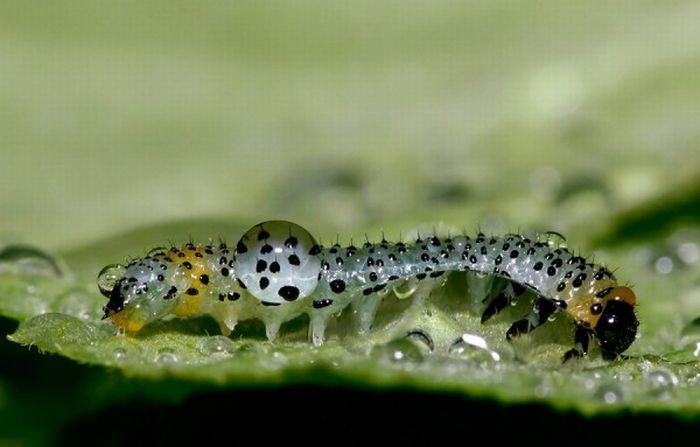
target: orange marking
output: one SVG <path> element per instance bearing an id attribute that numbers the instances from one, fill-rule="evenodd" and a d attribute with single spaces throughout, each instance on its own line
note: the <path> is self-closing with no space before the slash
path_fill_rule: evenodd
<path id="1" fill-rule="evenodd" d="M 123 329 L 127 332 L 131 334 L 135 334 L 141 330 L 146 323 L 144 320 L 136 319 L 128 319 L 124 312 L 120 312 L 111 315 L 110 319 L 114 325 Z"/>
<path id="2" fill-rule="evenodd" d="M 610 297 L 609 299 L 617 301 L 622 301 L 633 306 L 636 304 L 636 296 L 634 292 L 630 288 L 626 287 L 619 286 L 614 288 L 608 295 Z"/>

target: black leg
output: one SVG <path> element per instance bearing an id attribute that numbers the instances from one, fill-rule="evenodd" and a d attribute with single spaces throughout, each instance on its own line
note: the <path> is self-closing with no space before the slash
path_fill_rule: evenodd
<path id="1" fill-rule="evenodd" d="M 481 316 L 481 323 L 483 324 L 519 298 L 525 291 L 525 287 L 513 282 L 509 282 L 489 304 Z M 488 299 L 487 295 L 484 301 Z"/>
<path id="2" fill-rule="evenodd" d="M 556 301 L 543 297 L 539 297 L 535 303 L 532 312 L 527 315 L 523 318 L 513 323 L 506 333 L 506 338 L 509 340 L 522 334 L 530 332 L 545 323 L 552 314 L 561 308 L 565 307 L 565 303 L 560 301 Z"/>
<path id="3" fill-rule="evenodd" d="M 588 354 L 589 343 L 592 333 L 591 329 L 580 324 L 577 324 L 574 336 L 574 347 L 565 353 L 562 360 L 562 364 L 573 358 L 580 358 Z"/>

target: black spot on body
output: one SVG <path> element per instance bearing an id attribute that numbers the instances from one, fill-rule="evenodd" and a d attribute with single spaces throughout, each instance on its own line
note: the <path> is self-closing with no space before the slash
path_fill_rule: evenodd
<path id="1" fill-rule="evenodd" d="M 346 286 L 345 282 L 340 279 L 336 279 L 330 282 L 330 286 L 331 290 L 335 293 L 341 293 L 345 290 Z"/>
<path id="2" fill-rule="evenodd" d="M 198 295 L 199 293 L 198 289 L 194 288 L 190 287 L 192 288 L 188 288 L 186 292 L 187 295 L 194 296 Z"/>
<path id="3" fill-rule="evenodd" d="M 294 249 L 296 248 L 298 243 L 298 239 L 292 235 L 285 240 L 284 244 L 287 248 Z"/>
<path id="4" fill-rule="evenodd" d="M 313 301 L 312 305 L 314 309 L 319 309 L 324 308 L 329 306 L 334 302 L 332 301 L 334 300 L 325 298 L 326 299 L 317 300 Z"/>
<path id="5" fill-rule="evenodd" d="M 300 265 L 300 261 L 299 257 L 295 254 L 293 254 L 288 257 L 288 261 L 290 265 L 298 266 Z"/>
<path id="6" fill-rule="evenodd" d="M 280 270 L 281 269 L 279 263 L 276 261 L 275 261 L 271 263 L 269 267 L 270 272 L 274 273 L 278 273 Z"/>
<path id="7" fill-rule="evenodd" d="M 263 272 L 267 267 L 267 263 L 266 261 L 261 259 L 262 260 L 258 260 L 256 266 L 256 272 L 259 273 Z"/>
<path id="8" fill-rule="evenodd" d="M 264 276 L 260 278 L 259 282 L 259 286 L 261 290 L 265 290 L 269 285 L 269 279 L 266 277 Z"/>
<path id="9" fill-rule="evenodd" d="M 533 268 L 535 271 L 539 271 L 543 268 L 544 264 L 540 261 L 538 261 L 538 262 L 534 264 Z"/>
<path id="10" fill-rule="evenodd" d="M 268 239 L 270 236 L 270 235 L 266 230 L 262 229 L 261 230 L 258 234 L 258 238 L 257 236 L 258 241 L 260 241 Z"/>
<path id="11" fill-rule="evenodd" d="M 209 284 L 209 276 L 206 274 L 202 274 L 199 279 L 202 284 L 207 285 Z"/>
<path id="12" fill-rule="evenodd" d="M 248 250 L 247 246 L 241 241 L 239 241 L 236 246 L 236 252 L 240 254 L 246 253 Z"/>
<path id="13" fill-rule="evenodd" d="M 282 286 L 278 291 L 278 295 L 287 301 L 292 301 L 296 300 L 299 296 L 299 288 L 292 286 Z"/>
<path id="14" fill-rule="evenodd" d="M 318 245 L 314 244 L 308 253 L 312 256 L 318 255 L 321 251 L 321 247 Z"/>
<path id="15" fill-rule="evenodd" d="M 268 245 L 267 243 L 263 245 L 260 250 L 260 253 L 264 255 L 264 254 L 268 254 L 272 252 L 273 251 L 273 247 L 269 244 Z"/>

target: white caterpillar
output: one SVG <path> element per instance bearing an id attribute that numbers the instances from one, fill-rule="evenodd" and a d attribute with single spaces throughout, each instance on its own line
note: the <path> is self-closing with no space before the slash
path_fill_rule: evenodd
<path id="1" fill-rule="evenodd" d="M 97 278 L 101 291 L 108 299 L 104 316 L 128 333 L 136 333 L 146 324 L 170 315 L 184 317 L 207 314 L 218 321 L 223 333 L 229 334 L 240 320 L 256 318 L 265 322 L 268 339 L 274 339 L 281 324 L 304 313 L 309 314 L 311 341 L 322 345 L 327 321 L 352 303 L 357 308 L 362 331 L 369 331 L 380 300 L 391 291 L 423 289 L 424 295 L 443 284 L 444 274 L 465 270 L 508 278 L 511 285 L 494 297 L 482 315 L 483 323 L 529 289 L 538 294 L 532 312 L 512 324 L 506 335 L 508 339 L 530 331 L 547 322 L 549 317 L 560 310 L 566 311 L 576 323 L 575 347 L 566 353 L 565 359 L 586 355 L 590 337 L 599 341 L 605 357 L 614 357 L 626 350 L 635 339 L 638 323 L 634 310 L 636 299 L 632 289 L 618 285 L 611 272 L 547 241 L 532 240 L 522 235 L 514 234 L 501 237 L 490 237 L 480 234 L 473 238 L 465 235 L 443 238 L 433 235 L 419 238 L 412 243 L 368 242 L 361 247 L 335 245 L 325 248 L 317 244 L 309 232 L 294 223 L 283 221 L 267 221 L 254 226 L 239 240 L 233 252 L 224 242 L 217 246 L 186 244 L 183 248 L 155 249 L 143 258 L 124 265 L 106 266 Z"/>

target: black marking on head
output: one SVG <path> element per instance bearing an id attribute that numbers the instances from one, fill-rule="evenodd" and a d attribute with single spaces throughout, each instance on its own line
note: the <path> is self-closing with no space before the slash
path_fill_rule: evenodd
<path id="1" fill-rule="evenodd" d="M 341 293 L 345 290 L 346 286 L 345 282 L 340 279 L 336 279 L 332 281 L 329 283 L 331 290 L 335 293 Z"/>
<path id="2" fill-rule="evenodd" d="M 282 286 L 278 291 L 278 295 L 287 301 L 292 301 L 296 300 L 299 296 L 299 288 L 292 286 Z"/>
<path id="3" fill-rule="evenodd" d="M 612 300 L 607 302 L 601 315 L 594 329 L 601 346 L 604 358 L 610 359 L 616 357 L 630 346 L 635 339 L 638 325 L 638 321 L 634 312 L 633 306 L 623 301 L 614 301 Z"/>
<path id="4" fill-rule="evenodd" d="M 124 297 L 121 292 L 122 280 L 119 280 L 115 285 L 111 291 L 109 296 L 109 300 L 107 304 L 103 307 L 104 314 L 103 319 L 108 318 L 111 314 L 119 312 L 123 309 L 125 305 L 125 301 Z"/>

